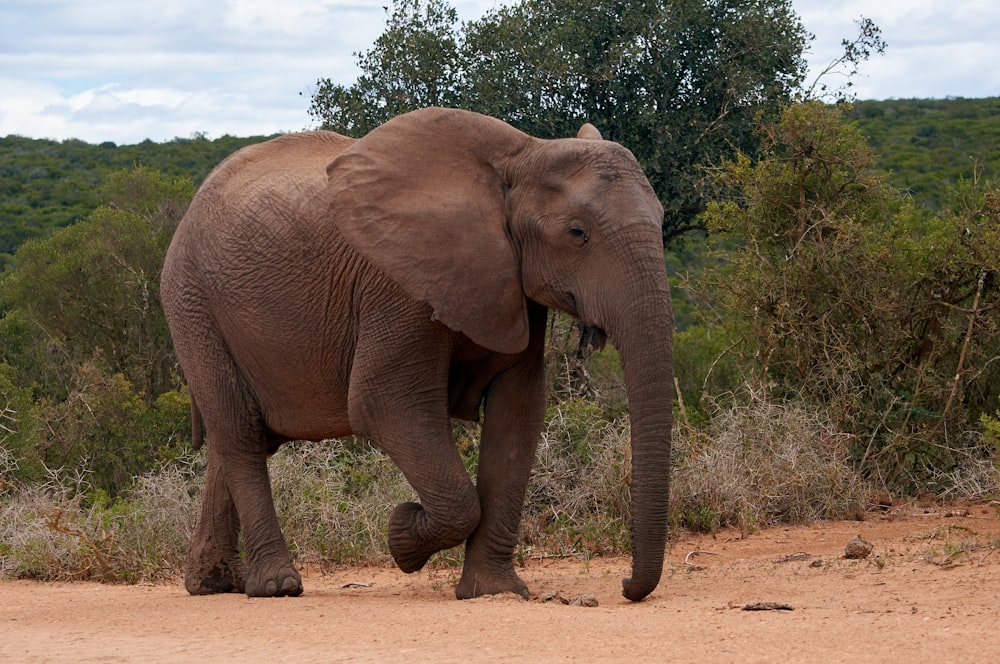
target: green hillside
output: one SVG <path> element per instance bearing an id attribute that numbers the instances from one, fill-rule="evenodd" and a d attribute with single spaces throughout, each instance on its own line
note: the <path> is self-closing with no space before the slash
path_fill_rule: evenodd
<path id="1" fill-rule="evenodd" d="M 0 139 L 0 268 L 9 260 L 10 255 L 26 238 L 39 237 L 83 218 L 99 204 L 98 190 L 108 173 L 137 164 L 149 166 L 171 176 L 187 176 L 199 185 L 214 165 L 239 148 L 267 139 L 261 136 L 244 138 L 226 136 L 213 140 L 198 137 L 159 143 L 148 141 L 134 145 L 116 146 L 113 142 L 94 145 L 77 140 L 53 141 L 10 136 Z M 943 203 L 947 186 L 963 178 L 972 179 L 977 163 L 985 176 L 996 179 L 1000 171 L 1000 97 L 981 99 L 857 101 L 852 115 L 879 155 L 879 164 L 894 185 L 910 192 L 918 203 L 937 210 Z"/>
<path id="2" fill-rule="evenodd" d="M 938 100 L 917 99 L 856 102 L 853 115 L 878 155 L 878 164 L 893 185 L 910 192 L 917 202 L 934 209 L 943 206 L 947 185 L 963 179 L 972 180 L 976 167 L 981 168 L 984 176 L 995 179 L 1000 175 L 1000 96 L 981 99 L 967 99 L 961 98 Z"/>
<path id="3" fill-rule="evenodd" d="M 116 146 L 113 142 L 94 145 L 77 140 L 55 141 L 8 136 L 0 139 L 0 267 L 5 263 L 5 254 L 10 255 L 26 238 L 43 236 L 55 229 L 84 218 L 103 201 L 98 200 L 99 187 L 109 173 L 138 164 L 148 166 L 171 176 L 186 176 L 199 183 L 219 161 L 243 146 L 262 141 L 264 137 L 237 138 L 226 136 L 211 141 L 203 138 L 179 139 L 163 143 L 148 141 L 134 145 Z"/>

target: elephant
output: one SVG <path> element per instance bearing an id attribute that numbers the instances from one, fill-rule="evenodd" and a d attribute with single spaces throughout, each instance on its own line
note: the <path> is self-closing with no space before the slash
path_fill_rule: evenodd
<path id="1" fill-rule="evenodd" d="M 464 565 L 454 593 L 458 599 L 508 592 L 529 596 L 513 564 L 526 489 L 545 416 L 544 342 L 550 308 L 568 313 L 608 338 L 619 351 L 631 419 L 631 576 L 622 580 L 624 597 L 639 602 L 657 586 L 661 577 L 666 538 L 672 410 L 672 314 L 661 232 L 663 209 L 633 154 L 585 124 L 576 138 L 537 139 L 495 118 L 457 109 L 426 108 L 395 117 L 358 140 L 321 130 L 284 135 L 238 151 L 218 165 L 202 184 L 171 240 L 161 276 L 161 298 L 180 367 L 190 391 L 193 445 L 208 439 L 204 499 L 185 565 L 185 587 L 192 595 L 241 591 L 250 596 L 297 596 L 304 590 L 276 517 L 266 461 L 285 441 L 364 436 L 386 451 L 420 498 L 391 510 L 387 535 L 391 555 L 402 572 L 419 571 L 433 553 L 465 543 Z M 475 482 L 466 471 L 451 434 L 451 418 L 481 423 L 479 462 Z"/>

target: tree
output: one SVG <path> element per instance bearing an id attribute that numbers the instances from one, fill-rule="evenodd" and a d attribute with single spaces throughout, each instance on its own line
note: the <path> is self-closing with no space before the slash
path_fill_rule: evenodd
<path id="1" fill-rule="evenodd" d="M 803 79 L 805 33 L 788 0 L 561 0 L 529 0 L 493 11 L 457 30 L 455 13 L 441 0 L 396 0 L 386 31 L 359 60 L 363 75 L 349 89 L 321 79 L 309 112 L 325 127 L 359 136 L 397 113 L 430 104 L 454 105 L 498 117 L 531 134 L 545 138 L 571 137 L 583 122 L 593 122 L 606 137 L 632 148 L 665 207 L 664 238 L 702 227 L 696 216 L 703 208 L 700 167 L 732 155 L 736 149 L 754 153 L 753 121 L 758 115 L 774 115 Z"/>
<path id="2" fill-rule="evenodd" d="M 193 194 L 193 183 L 187 178 L 170 178 L 148 168 L 140 167 L 110 175 L 99 195 L 110 204 L 94 210 L 86 220 L 58 230 L 45 239 L 26 241 L 14 256 L 13 267 L 0 278 L 0 441 L 14 457 L 19 481 L 40 480 L 43 468 L 72 468 L 91 471 L 93 486 L 114 494 L 128 487 L 133 476 L 175 455 L 190 428 L 187 396 L 175 389 L 179 383 L 172 346 L 159 299 L 159 275 L 170 236 Z"/>
<path id="3" fill-rule="evenodd" d="M 425 106 L 459 106 L 458 81 L 460 74 L 456 10 L 442 0 L 393 0 L 392 10 L 386 7 L 388 16 L 385 30 L 369 51 L 354 54 L 362 74 L 351 87 L 333 83 L 329 78 L 320 79 L 311 100 L 309 114 L 325 128 L 350 136 L 360 137 L 396 115 Z"/>
<path id="4" fill-rule="evenodd" d="M 868 60 L 873 52 L 883 55 L 887 45 L 881 37 L 881 29 L 870 19 L 862 17 L 856 22 L 859 31 L 854 40 L 843 39 L 841 43 L 844 49 L 844 53 L 827 65 L 814 80 L 804 95 L 804 99 L 828 99 L 834 101 L 854 101 L 854 95 L 851 91 L 853 84 L 851 78 L 859 72 L 861 63 Z M 843 78 L 842 84 L 831 89 L 828 80 L 832 75 Z"/>
<path id="5" fill-rule="evenodd" d="M 91 213 L 87 220 L 61 229 L 42 240 L 27 240 L 16 253 L 13 267 L 0 282 L 0 338 L 10 350 L 0 358 L 24 370 L 26 384 L 34 383 L 41 394 L 63 397 L 72 369 L 91 359 L 104 364 L 111 373 L 122 373 L 136 389 L 151 399 L 173 386 L 175 358 L 159 300 L 159 275 L 171 231 L 178 221 L 193 193 L 193 184 L 188 179 L 170 179 L 142 166 L 110 176 L 102 195 L 115 199 Z"/>

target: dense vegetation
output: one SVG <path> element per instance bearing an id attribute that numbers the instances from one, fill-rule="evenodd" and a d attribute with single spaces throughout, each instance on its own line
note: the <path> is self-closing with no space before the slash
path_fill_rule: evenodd
<path id="1" fill-rule="evenodd" d="M 165 143 L 143 142 L 135 145 L 89 144 L 77 140 L 55 141 L 9 136 L 0 139 L 0 266 L 8 264 L 11 255 L 25 239 L 43 237 L 56 229 L 86 218 L 96 206 L 114 201 L 102 201 L 99 194 L 101 184 L 111 172 L 135 165 L 144 165 L 170 176 L 191 178 L 196 187 L 219 161 L 241 147 L 265 140 L 269 137 L 236 137 L 177 139 Z M 996 178 L 1000 169 L 1000 126 L 995 119 L 1000 113 L 1000 97 L 976 99 L 857 101 L 849 114 L 872 145 L 877 157 L 874 168 L 887 176 L 888 183 L 909 193 L 919 205 L 939 210 L 946 203 L 948 189 L 963 180 L 971 180 L 978 175 Z"/>
<path id="2" fill-rule="evenodd" d="M 729 0 L 666 2 L 659 0 L 526 0 L 496 9 L 475 21 L 459 26 L 456 13 L 444 0 L 396 0 L 388 14 L 387 29 L 370 50 L 357 55 L 362 74 L 353 86 L 338 85 L 325 78 L 318 81 L 309 113 L 325 127 L 358 136 L 397 114 L 430 104 L 459 107 L 497 117 L 535 136 L 552 139 L 574 136 L 583 122 L 591 122 L 607 137 L 633 150 L 665 208 L 664 237 L 669 239 L 700 225 L 697 214 L 705 207 L 696 166 L 732 155 L 735 149 L 754 151 L 753 118 L 773 117 L 783 102 L 790 100 L 805 74 L 802 52 L 808 36 L 787 0 L 760 2 Z"/>
<path id="3" fill-rule="evenodd" d="M 430 103 L 479 104 L 539 135 L 566 136 L 585 118 L 635 149 L 655 176 L 681 172 L 687 178 L 682 205 L 665 218 L 665 238 L 689 231 L 665 255 L 675 294 L 677 391 L 672 523 L 704 529 L 843 515 L 862 507 L 871 488 L 898 493 L 979 496 L 1000 492 L 1000 362 L 1000 190 L 996 184 L 998 99 L 915 100 L 824 104 L 799 98 L 798 22 L 781 1 L 768 16 L 755 16 L 759 3 L 679 3 L 686 11 L 663 15 L 664 2 L 603 2 L 606 14 L 580 13 L 595 3 L 526 1 L 457 29 L 453 10 L 439 1 L 395 0 L 384 37 L 359 58 L 365 75 L 351 88 L 321 82 L 311 110 L 317 121 L 356 134 L 402 110 Z M 254 138 L 194 139 L 121 146 L 0 138 L 0 508 L 0 574 L 137 580 L 176 571 L 197 509 L 203 457 L 189 450 L 188 398 L 173 356 L 157 293 L 163 254 L 196 186 L 216 162 Z M 614 348 L 585 357 L 578 327 L 553 314 L 548 344 L 549 409 L 523 523 L 521 556 L 537 548 L 584 554 L 627 549 L 629 419 Z M 298 559 L 351 562 L 384 558 L 387 506 L 412 496 L 393 464 L 365 440 L 290 445 L 271 460 L 272 479 L 285 532 Z M 747 46 L 785 26 L 789 57 L 741 60 L 723 56 L 746 27 Z M 660 98 L 632 98 L 611 72 L 650 78 L 668 61 L 678 65 L 683 81 L 650 81 Z M 471 472 L 477 463 L 478 428 L 457 423 L 453 434 Z M 679 54 L 638 48 L 683 32 Z M 690 103 L 663 106 L 664 99 L 684 88 Z M 857 57 L 867 46 L 855 41 L 844 57 Z M 705 142 L 674 160 L 672 150 Z M 694 87 L 712 102 L 698 108 Z M 420 67 L 401 66 L 412 51 Z M 499 69 L 524 79 L 495 79 Z M 524 57 L 524 68 L 499 67 Z M 560 21 L 536 20 L 562 10 Z M 726 84 L 718 100 L 707 92 Z"/>
<path id="4" fill-rule="evenodd" d="M 990 455 L 974 433 L 982 416 L 993 412 L 1000 401 L 1000 376 L 994 360 L 1000 355 L 1000 188 L 986 180 L 955 188 L 950 206 L 935 212 L 913 206 L 874 169 L 874 154 L 858 128 L 843 121 L 840 108 L 809 102 L 788 107 L 778 124 L 767 128 L 761 154 L 755 162 L 743 157 L 726 165 L 716 174 L 734 195 L 712 202 L 705 216 L 714 237 L 735 243 L 718 251 L 722 264 L 704 273 L 701 285 L 721 307 L 720 324 L 738 344 L 739 365 L 772 384 L 774 391 L 829 414 L 835 430 L 851 434 L 850 455 L 862 472 L 883 487 L 914 493 L 943 484 L 942 476 Z"/>

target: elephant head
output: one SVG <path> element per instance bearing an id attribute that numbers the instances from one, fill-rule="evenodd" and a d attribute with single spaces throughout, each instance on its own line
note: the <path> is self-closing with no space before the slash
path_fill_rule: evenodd
<path id="1" fill-rule="evenodd" d="M 482 346 L 500 353 L 520 353 L 529 343 L 528 300 L 566 312 L 605 332 L 619 351 L 628 395 L 632 437 L 632 577 L 623 581 L 625 597 L 639 601 L 655 588 L 661 575 L 666 536 L 672 406 L 672 314 L 661 240 L 662 208 L 633 155 L 621 145 L 602 140 L 594 127 L 584 126 L 578 139 L 537 140 L 497 120 L 459 110 L 425 109 L 396 118 L 354 143 L 329 164 L 328 199 L 342 235 L 352 246 L 414 298 L 429 303 L 436 319 Z"/>

